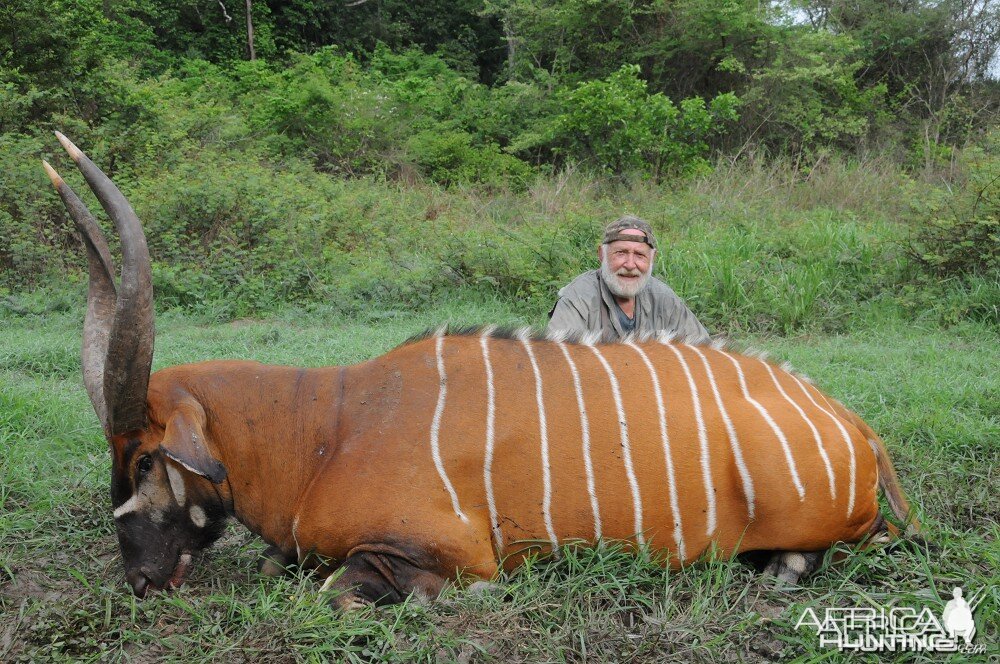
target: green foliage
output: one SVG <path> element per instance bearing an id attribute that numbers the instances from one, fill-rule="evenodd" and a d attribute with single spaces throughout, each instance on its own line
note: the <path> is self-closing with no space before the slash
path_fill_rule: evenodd
<path id="1" fill-rule="evenodd" d="M 587 82 L 561 92 L 558 105 L 565 110 L 551 119 L 533 136 L 511 147 L 517 151 L 544 145 L 566 159 L 590 162 L 611 173 L 645 172 L 657 177 L 662 173 L 685 173 L 707 167 L 708 146 L 707 138 L 721 131 L 723 122 L 736 120 L 739 101 L 733 94 L 719 95 L 708 105 L 700 98 L 685 99 L 677 106 L 661 93 L 650 94 L 639 74 L 639 66 L 625 66 L 604 79 Z"/>
<path id="2" fill-rule="evenodd" d="M 393 145 L 398 126 L 390 100 L 366 84 L 353 57 L 337 55 L 334 50 L 326 50 L 311 56 L 300 56 L 295 66 L 270 76 L 256 96 L 262 103 L 251 109 L 251 126 L 264 135 L 273 136 L 277 146 L 284 154 L 308 154 L 322 169 L 350 174 L 375 171 L 381 163 L 380 157 Z"/>
<path id="3" fill-rule="evenodd" d="M 479 148 L 471 144 L 475 138 L 470 134 L 456 130 L 425 130 L 410 137 L 406 145 L 408 154 L 415 164 L 434 181 L 444 184 L 463 183 L 477 183 L 506 185 L 522 190 L 532 174 L 530 166 L 515 157 L 500 151 L 499 147 L 492 143 Z"/>
<path id="4" fill-rule="evenodd" d="M 747 122 L 762 127 L 769 143 L 793 153 L 822 146 L 848 147 L 864 136 L 881 117 L 885 104 L 886 90 L 884 85 L 878 83 L 864 90 L 857 85 L 856 78 L 866 65 L 851 37 L 809 30 L 790 31 L 772 62 L 755 73 L 754 82 L 746 94 Z"/>
<path id="5" fill-rule="evenodd" d="M 957 188 L 928 197 L 917 203 L 918 215 L 915 220 L 914 235 L 910 250 L 917 263 L 937 278 L 991 275 L 1000 279 L 1000 158 L 995 151 L 991 154 L 981 149 L 972 149 L 965 159 L 967 172 L 963 182 Z"/>
<path id="6" fill-rule="evenodd" d="M 973 206 L 970 196 L 941 193 L 922 179 L 901 194 L 907 175 L 891 158 L 926 177 L 944 175 L 970 192 L 986 174 L 960 177 L 965 153 L 954 144 L 980 130 L 985 85 L 940 86 L 933 67 L 903 62 L 910 46 L 946 65 L 960 43 L 952 5 L 931 11 L 886 8 L 886 39 L 840 4 L 801 3 L 813 24 L 789 21 L 779 5 L 742 0 L 661 2 L 512 0 L 412 5 L 387 0 L 348 7 L 322 0 L 254 4 L 258 60 L 245 61 L 244 6 L 206 2 L 132 0 L 14 0 L 0 14 L 0 296 L 81 278 L 79 239 L 37 165 L 46 157 L 97 207 L 48 132 L 55 128 L 69 135 L 122 186 L 148 227 L 160 303 L 227 318 L 269 311 L 291 302 L 356 311 L 373 303 L 418 308 L 455 289 L 486 289 L 517 302 L 549 302 L 556 288 L 591 263 L 596 226 L 627 208 L 657 219 L 705 217 L 698 236 L 680 238 L 683 251 L 657 268 L 718 327 L 788 332 L 812 326 L 836 330 L 856 304 L 879 296 L 898 297 L 912 314 L 940 308 L 944 320 L 993 316 L 995 237 L 992 193 Z M 854 170 L 850 152 L 885 145 L 884 173 Z M 898 229 L 885 220 L 905 221 L 915 219 L 914 256 L 899 254 Z M 934 91 L 943 102 L 913 115 L 919 90 Z M 762 205 L 776 187 L 791 192 L 783 205 Z M 883 56 L 896 63 L 883 71 L 874 65 Z M 852 254 L 877 264 L 860 270 Z M 910 209 L 909 198 L 925 200 L 925 209 Z"/>

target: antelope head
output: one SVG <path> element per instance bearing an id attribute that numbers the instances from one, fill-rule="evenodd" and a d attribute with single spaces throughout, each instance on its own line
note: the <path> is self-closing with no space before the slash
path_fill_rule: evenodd
<path id="1" fill-rule="evenodd" d="M 189 573 L 194 553 L 212 543 L 221 533 L 226 514 L 221 486 L 226 477 L 225 467 L 210 455 L 204 412 L 199 403 L 174 385 L 158 386 L 156 409 L 150 402 L 150 372 L 154 342 L 154 318 L 150 257 L 142 227 L 131 205 L 113 182 L 75 145 L 57 131 L 57 137 L 76 164 L 120 235 L 123 259 L 120 279 L 116 282 L 107 241 L 85 204 L 46 161 L 42 163 L 82 236 L 89 267 L 88 301 L 83 334 L 82 359 L 84 384 L 112 452 L 111 502 L 127 579 L 136 595 L 143 598 L 148 590 L 178 587 Z"/>

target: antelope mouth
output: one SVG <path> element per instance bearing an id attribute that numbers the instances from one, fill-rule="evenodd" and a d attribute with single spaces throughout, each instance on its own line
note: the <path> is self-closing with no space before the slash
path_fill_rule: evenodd
<path id="1" fill-rule="evenodd" d="M 145 598 L 150 591 L 173 590 L 182 586 L 192 567 L 193 555 L 185 552 L 180 555 L 171 575 L 163 585 L 155 584 L 146 573 L 140 570 L 127 575 L 132 586 L 134 595 L 141 599 Z"/>
<path id="2" fill-rule="evenodd" d="M 193 557 L 191 553 L 182 553 L 179 558 L 170 578 L 166 583 L 164 587 L 171 590 L 178 588 L 184 583 L 192 567 Z"/>

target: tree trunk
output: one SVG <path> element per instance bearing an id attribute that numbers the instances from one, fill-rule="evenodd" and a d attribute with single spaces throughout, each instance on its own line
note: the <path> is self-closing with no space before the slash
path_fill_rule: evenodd
<path id="1" fill-rule="evenodd" d="M 502 19 L 502 24 L 505 40 L 507 44 L 507 52 L 508 78 L 514 79 L 516 64 L 516 38 L 512 24 L 512 19 L 509 14 Z"/>
<path id="2" fill-rule="evenodd" d="M 252 16 L 252 0 L 246 0 L 246 15 L 247 39 L 249 58 L 252 61 L 256 59 L 254 43 L 253 25 Z"/>

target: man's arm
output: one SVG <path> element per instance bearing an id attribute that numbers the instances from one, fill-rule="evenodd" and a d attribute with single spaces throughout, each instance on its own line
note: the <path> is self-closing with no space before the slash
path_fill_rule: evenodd
<path id="1" fill-rule="evenodd" d="M 678 312 L 679 316 L 678 327 L 678 333 L 683 337 L 694 341 L 705 342 L 709 341 L 710 335 L 708 331 L 705 327 L 683 301 L 678 298 Z"/>
<path id="2" fill-rule="evenodd" d="M 655 309 L 656 313 L 651 321 L 644 322 L 645 329 L 664 330 L 675 335 L 679 338 L 702 343 L 710 341 L 710 335 L 708 331 L 686 304 L 669 286 L 663 285 L 661 290 L 654 294 Z"/>
<path id="3" fill-rule="evenodd" d="M 547 327 L 547 331 L 564 331 L 572 333 L 584 333 L 588 332 L 588 322 L 586 317 L 567 297 L 561 297 L 557 301 L 550 315 L 550 319 Z"/>

